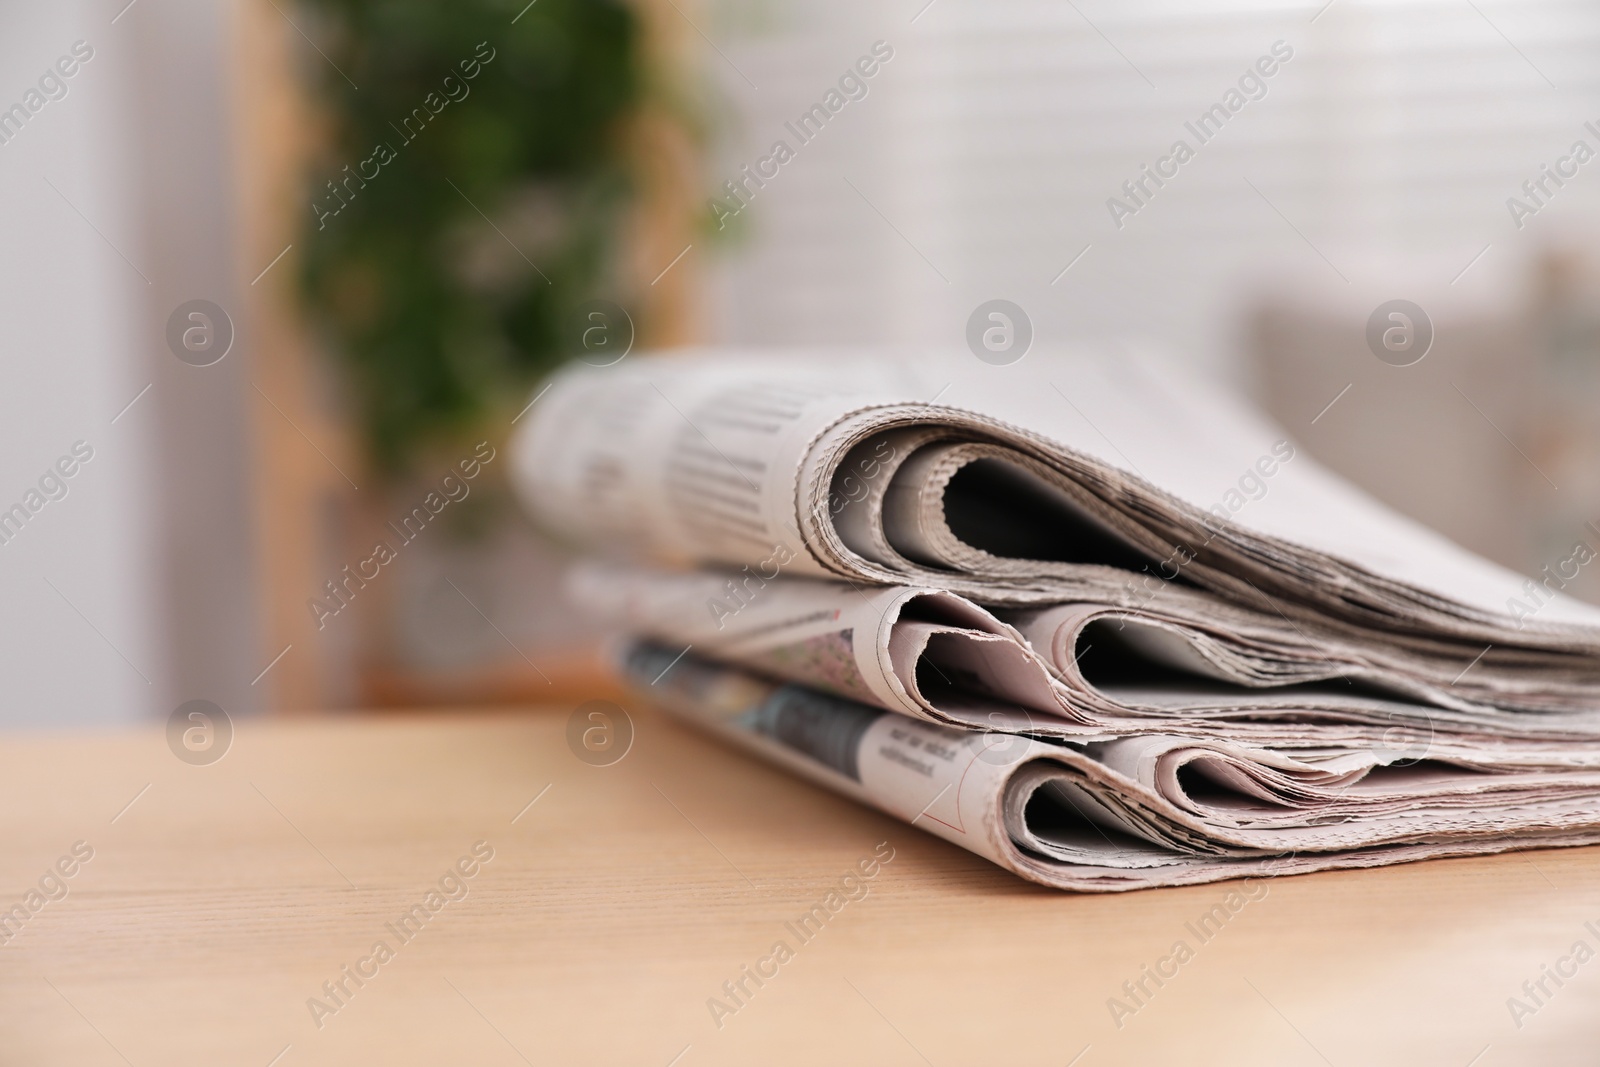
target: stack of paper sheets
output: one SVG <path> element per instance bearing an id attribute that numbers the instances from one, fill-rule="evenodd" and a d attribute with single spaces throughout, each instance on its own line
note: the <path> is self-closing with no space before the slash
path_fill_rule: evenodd
<path id="1" fill-rule="evenodd" d="M 792 769 L 1053 887 L 1106 891 L 1600 840 L 1600 612 L 1559 593 L 1600 548 L 1580 541 L 1535 579 L 1511 574 L 1393 513 L 1317 466 L 1282 430 L 1166 366 L 1085 352 L 1001 368 L 926 355 L 700 352 L 564 372 L 538 402 L 513 450 L 518 491 L 545 527 L 594 556 L 570 580 L 574 603 L 637 638 L 623 654 L 624 670 L 654 702 Z"/>

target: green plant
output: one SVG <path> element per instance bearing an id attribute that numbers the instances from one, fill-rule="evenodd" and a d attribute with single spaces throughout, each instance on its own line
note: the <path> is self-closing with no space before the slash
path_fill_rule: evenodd
<path id="1" fill-rule="evenodd" d="M 638 105 L 641 89 L 639 22 L 630 7 L 608 0 L 453 0 L 302 0 L 303 25 L 328 62 L 313 57 L 319 106 L 331 121 L 327 143 L 308 191 L 310 206 L 302 236 L 304 300 L 328 348 L 339 361 L 346 395 L 360 419 L 371 458 L 380 470 L 397 474 L 426 444 L 468 432 L 523 394 L 531 381 L 563 358 L 562 325 L 609 280 L 616 231 L 631 193 L 622 127 Z"/>

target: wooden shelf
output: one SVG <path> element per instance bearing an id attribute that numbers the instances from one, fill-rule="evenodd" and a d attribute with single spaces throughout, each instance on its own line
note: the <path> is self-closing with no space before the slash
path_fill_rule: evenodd
<path id="1" fill-rule="evenodd" d="M 419 705 L 552 699 L 551 688 L 520 664 L 488 663 L 475 670 L 431 672 L 391 661 L 382 625 L 393 589 L 371 592 L 340 635 L 320 632 L 307 602 L 382 529 L 385 487 L 363 465 L 359 442 L 329 398 L 325 355 L 317 351 L 296 302 L 297 238 L 309 210 L 302 180 L 324 126 L 296 73 L 303 44 L 272 0 L 243 0 L 236 13 L 235 113 L 241 259 L 237 272 L 247 283 L 280 254 L 272 269 L 252 284 L 240 284 L 250 299 L 246 327 L 251 341 L 255 506 L 264 638 L 258 661 L 266 664 L 288 650 L 261 682 L 270 708 L 304 710 L 364 704 Z M 661 271 L 695 241 L 697 151 L 680 121 L 659 101 L 645 106 L 625 134 L 640 193 L 622 253 L 629 289 L 639 294 L 636 347 L 681 345 L 697 339 L 698 253 L 691 249 L 666 274 Z M 691 28 L 668 0 L 640 0 L 649 84 L 665 85 L 681 79 Z M 608 684 L 593 672 L 553 682 L 559 691 L 573 694 Z"/>

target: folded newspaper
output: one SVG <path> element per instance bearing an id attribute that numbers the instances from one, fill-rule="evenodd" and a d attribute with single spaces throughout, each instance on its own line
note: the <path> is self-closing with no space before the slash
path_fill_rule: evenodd
<path id="1" fill-rule="evenodd" d="M 575 604 L 636 636 L 624 669 L 656 703 L 797 771 L 932 831 L 1031 879 L 1066 888 L 1102 891 L 1600 840 L 1600 612 L 1559 592 L 1599 552 L 1583 540 L 1535 579 L 1500 569 L 1385 508 L 1315 465 L 1282 430 L 1164 364 L 1084 353 L 1012 367 L 972 366 L 934 356 L 702 352 L 564 372 L 539 398 L 513 448 L 515 479 L 526 502 L 545 527 L 603 560 L 577 568 L 569 585 Z"/>

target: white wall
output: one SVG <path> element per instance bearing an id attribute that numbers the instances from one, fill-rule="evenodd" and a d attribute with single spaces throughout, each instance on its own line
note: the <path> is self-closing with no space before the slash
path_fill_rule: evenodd
<path id="1" fill-rule="evenodd" d="M 45 505 L 10 542 L 0 546 L 0 679 L 0 725 L 125 721 L 154 713 L 168 670 L 152 613 L 151 553 L 150 396 L 111 423 L 150 379 L 142 374 L 138 302 L 147 286 L 137 254 L 138 234 L 117 104 L 127 82 L 126 19 L 113 26 L 101 5 L 8 3 L 0 11 L 0 108 L 16 103 L 77 40 L 88 41 L 95 54 L 69 81 L 66 97 L 48 102 L 0 151 L 0 211 L 5 233 L 0 253 L 0 508 L 18 504 L 46 471 L 80 439 L 93 448 L 93 457 L 68 483 L 68 495 Z"/>
<path id="2" fill-rule="evenodd" d="M 53 463 L 82 439 L 95 456 L 70 480 L 67 497 L 47 504 L 0 551 L 0 679 L 0 726 L 104 723 L 162 716 L 189 698 L 210 698 L 236 714 L 261 706 L 251 682 L 262 666 L 252 543 L 249 412 L 251 335 L 237 291 L 230 83 L 232 4 L 215 0 L 75 0 L 61 3 L 0 2 L 0 109 L 28 101 L 25 94 L 79 40 L 94 54 L 0 149 L 0 449 L 0 509 L 19 503 Z M 167 346 L 166 321 L 175 307 L 198 298 L 229 308 L 237 330 L 233 348 L 221 362 L 202 368 L 179 361 Z"/>

